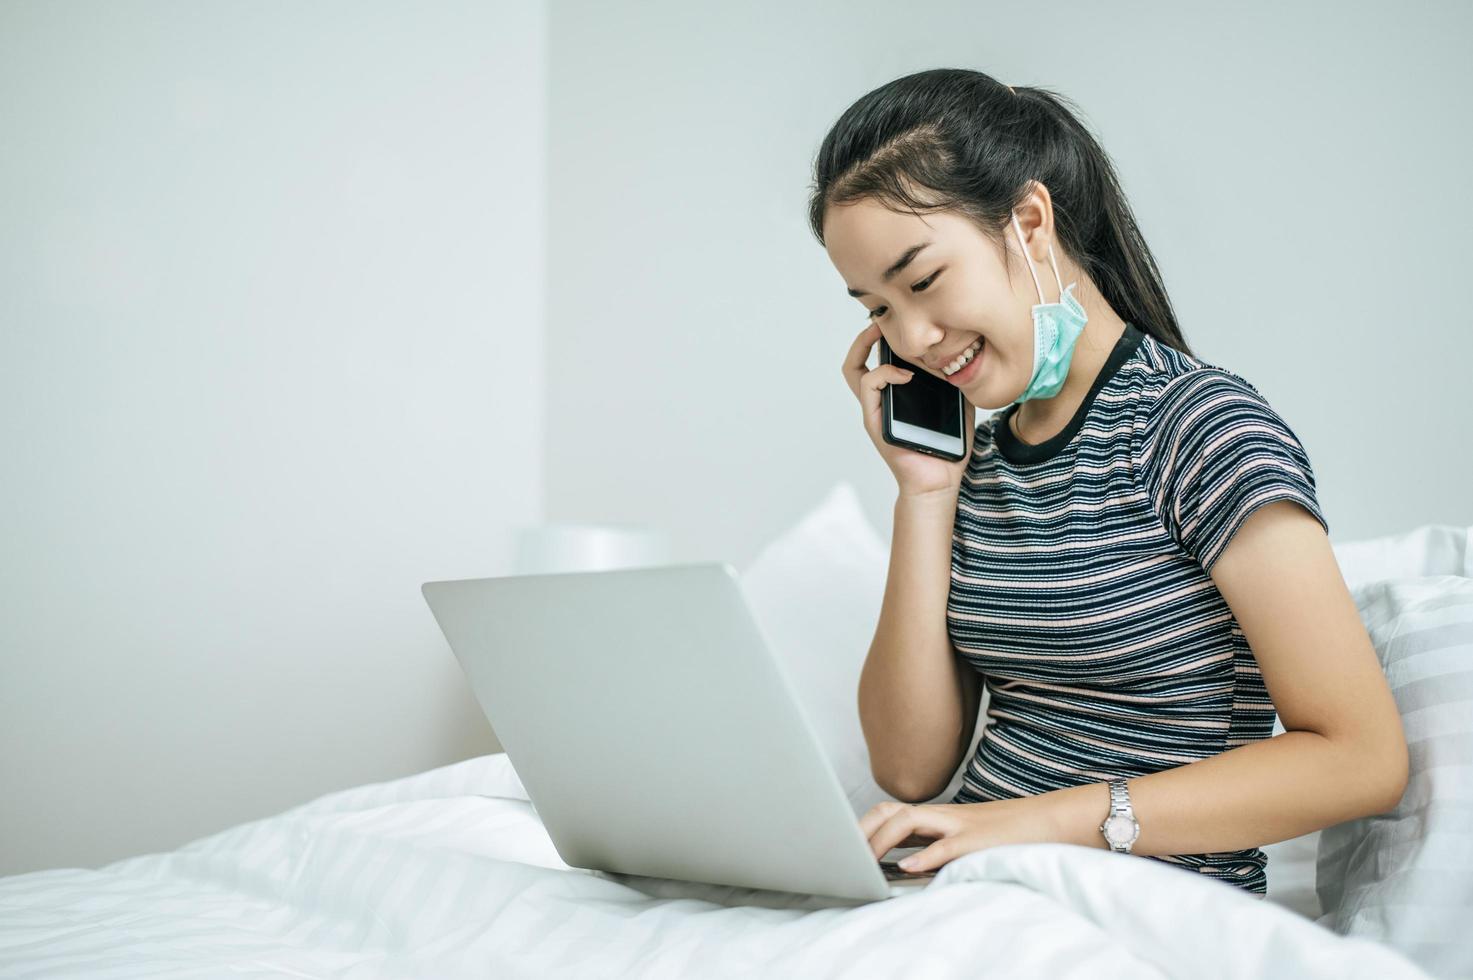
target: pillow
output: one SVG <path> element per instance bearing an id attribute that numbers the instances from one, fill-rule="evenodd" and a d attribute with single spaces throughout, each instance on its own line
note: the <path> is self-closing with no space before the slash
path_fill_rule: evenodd
<path id="1" fill-rule="evenodd" d="M 1468 547 L 1468 528 L 1449 525 L 1424 525 L 1405 532 L 1376 538 L 1333 544 L 1333 550 L 1348 587 L 1354 592 L 1358 587 L 1386 579 L 1435 575 L 1459 575 L 1473 577 L 1473 554 Z M 1268 858 L 1268 898 L 1314 920 L 1324 914 L 1315 883 L 1320 830 L 1262 847 Z M 1277 735 L 1286 730 L 1276 715 L 1272 734 Z"/>
<path id="2" fill-rule="evenodd" d="M 1407 532 L 1370 539 L 1333 544 L 1333 550 L 1348 586 L 1352 589 L 1371 582 L 1388 579 L 1445 575 L 1473 577 L 1473 552 L 1469 551 L 1468 537 L 1469 527 L 1449 525 L 1423 525 Z"/>
<path id="3" fill-rule="evenodd" d="M 742 590 L 765 638 L 782 664 L 857 816 L 880 801 L 896 799 L 874 783 L 867 746 L 859 720 L 857 699 L 860 673 L 876 628 L 888 575 L 889 547 L 865 516 L 854 486 L 841 480 L 811 512 L 765 548 L 740 576 Z M 931 801 L 948 802 L 961 787 L 966 766 L 963 761 L 947 789 Z M 984 689 L 978 715 L 984 715 L 990 698 Z M 979 721 L 974 735 L 973 752 L 984 727 Z"/>
<path id="4" fill-rule="evenodd" d="M 765 638 L 787 674 L 857 816 L 879 801 L 893 799 L 873 781 L 867 748 L 859 722 L 857 699 L 859 676 L 877 625 L 888 571 L 888 548 L 865 516 L 855 489 L 842 480 L 832 488 L 820 504 L 786 532 L 766 546 L 739 577 L 741 588 Z"/>
<path id="5" fill-rule="evenodd" d="M 1436 975 L 1473 976 L 1473 945 L 1467 934 L 1473 919 L 1473 579 L 1455 574 L 1371 581 L 1353 593 L 1396 699 L 1410 751 L 1409 784 L 1399 804 L 1389 813 L 1350 821 L 1321 830 L 1317 862 L 1317 891 L 1325 912 L 1317 921 L 1341 934 L 1375 939 L 1393 946 Z"/>

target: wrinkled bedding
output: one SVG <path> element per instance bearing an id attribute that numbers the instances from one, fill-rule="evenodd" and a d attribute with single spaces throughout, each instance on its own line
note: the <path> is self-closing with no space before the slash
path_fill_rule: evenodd
<path id="1" fill-rule="evenodd" d="M 688 977 L 1265 977 L 1425 977 L 1410 961 L 1380 944 L 1344 938 L 1285 908 L 1155 861 L 1067 844 L 1012 845 L 976 852 L 947 864 L 927 889 L 858 907 L 826 898 L 586 871 L 562 863 L 504 752 L 392 781 L 334 793 L 276 816 L 231 828 L 168 853 L 138 856 L 94 870 L 56 869 L 0 879 L 0 976 L 177 977 Z"/>

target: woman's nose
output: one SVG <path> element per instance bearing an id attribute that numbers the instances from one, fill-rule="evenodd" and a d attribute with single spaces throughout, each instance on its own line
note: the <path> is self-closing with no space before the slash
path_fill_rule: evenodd
<path id="1" fill-rule="evenodd" d="M 917 322 L 902 324 L 898 332 L 899 345 L 892 345 L 901 358 L 912 363 L 922 363 L 925 355 L 941 341 L 944 332 L 922 321 Z"/>

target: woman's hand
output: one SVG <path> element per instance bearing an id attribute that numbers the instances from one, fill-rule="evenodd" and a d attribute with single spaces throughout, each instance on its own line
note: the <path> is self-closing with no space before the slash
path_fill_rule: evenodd
<path id="1" fill-rule="evenodd" d="M 879 802 L 860 819 L 860 824 L 878 861 L 894 847 L 925 846 L 899 863 L 900 867 L 909 872 L 922 872 L 936 869 L 954 859 L 971 852 L 1002 844 L 1050 842 L 1058 839 L 1047 811 L 1038 805 L 1038 798 L 1020 798 L 965 804 L 935 804 L 913 805 L 890 801 Z"/>
<path id="2" fill-rule="evenodd" d="M 882 389 L 888 384 L 905 384 L 913 374 L 895 364 L 881 364 L 872 369 L 867 368 L 868 356 L 880 338 L 879 325 L 871 321 L 855 338 L 845 356 L 843 371 L 846 382 L 860 403 L 864 426 L 873 444 L 893 474 L 902 495 L 921 495 L 935 492 L 957 494 L 970 458 L 974 436 L 976 409 L 963 397 L 963 416 L 964 454 L 961 460 L 950 461 L 886 442 L 883 435 L 882 406 Z"/>

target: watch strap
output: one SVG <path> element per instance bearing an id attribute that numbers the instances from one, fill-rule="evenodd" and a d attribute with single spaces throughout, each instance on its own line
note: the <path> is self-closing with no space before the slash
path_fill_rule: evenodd
<path id="1" fill-rule="evenodd" d="M 1133 840 L 1117 845 L 1104 830 L 1110 819 L 1119 816 L 1127 817 L 1134 825 L 1135 820 L 1126 781 L 1123 777 L 1109 780 L 1110 810 L 1100 827 L 1101 832 L 1110 848 L 1119 853 L 1130 853 L 1134 842 Z"/>
<path id="2" fill-rule="evenodd" d="M 1111 808 L 1111 815 L 1117 814 L 1132 815 L 1128 792 L 1125 780 L 1121 779 L 1112 779 L 1109 784 Z"/>

